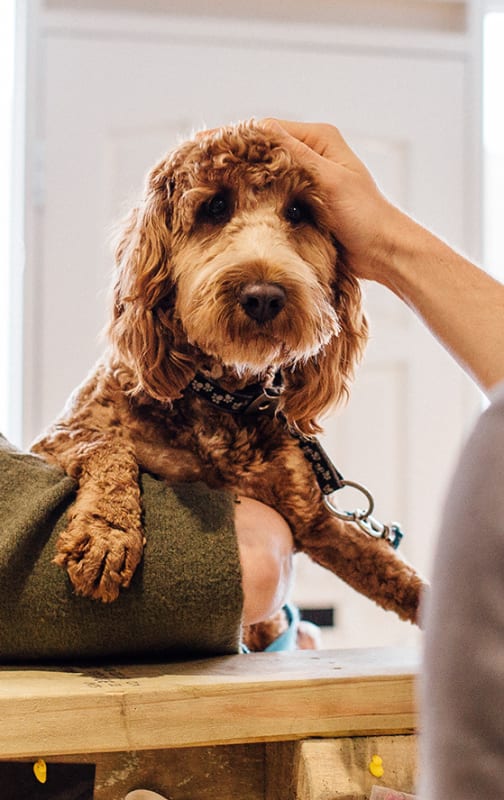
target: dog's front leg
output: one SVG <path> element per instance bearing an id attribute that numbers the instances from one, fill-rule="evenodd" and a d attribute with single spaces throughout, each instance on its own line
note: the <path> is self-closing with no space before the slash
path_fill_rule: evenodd
<path id="1" fill-rule="evenodd" d="M 127 587 L 141 558 L 145 542 L 141 522 L 141 509 L 137 462 L 132 448 L 121 441 L 102 441 L 98 444 L 91 444 L 80 458 L 78 475 L 79 485 L 76 501 L 69 511 L 67 528 L 58 539 L 55 563 L 66 568 L 77 593 L 106 602 L 116 600 L 121 587 Z"/>
<path id="2" fill-rule="evenodd" d="M 400 557 L 396 551 L 384 539 L 376 539 L 363 532 L 356 524 L 339 520 L 326 509 L 322 507 L 310 529 L 298 529 L 296 538 L 298 548 L 308 554 L 314 561 L 330 570 L 360 593 L 375 601 L 379 605 L 385 609 L 393 611 L 401 618 L 418 624 L 420 599 L 426 584 L 412 567 Z"/>

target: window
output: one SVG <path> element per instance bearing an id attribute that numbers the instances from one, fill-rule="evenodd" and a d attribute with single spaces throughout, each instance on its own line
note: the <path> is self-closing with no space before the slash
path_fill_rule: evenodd
<path id="1" fill-rule="evenodd" d="M 484 17 L 483 74 L 484 78 L 483 99 L 484 180 L 484 267 L 499 280 L 504 281 L 504 96 L 504 2 L 500 10 L 490 11 Z"/>
<path id="2" fill-rule="evenodd" d="M 11 199 L 12 177 L 11 171 L 12 159 L 12 147 L 14 68 L 14 22 L 15 0 L 5 0 L 0 5 L 0 431 L 11 434 L 11 422 L 9 416 L 9 402 L 11 382 L 10 361 L 12 328 L 11 321 L 11 231 L 12 225 L 11 210 L 12 206 Z"/>

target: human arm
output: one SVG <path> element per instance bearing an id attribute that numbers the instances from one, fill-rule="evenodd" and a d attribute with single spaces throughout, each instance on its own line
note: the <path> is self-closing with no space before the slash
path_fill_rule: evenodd
<path id="1" fill-rule="evenodd" d="M 293 539 L 289 526 L 280 514 L 264 504 L 250 498 L 240 497 L 235 509 L 235 524 L 242 577 L 243 599 L 243 624 L 247 626 L 264 620 L 277 613 L 284 603 L 291 582 L 293 565 Z"/>
<path id="2" fill-rule="evenodd" d="M 74 497 L 75 482 L 62 471 L 30 453 L 24 453 L 8 443 L 0 434 L 0 518 L 3 526 L 0 541 L 0 657 L 3 662 L 22 660 L 160 656 L 173 657 L 183 652 L 193 655 L 237 652 L 242 626 L 272 614 L 283 602 L 291 571 L 292 536 L 286 523 L 278 513 L 256 501 L 245 498 L 238 504 L 230 493 L 214 491 L 199 483 L 171 487 L 147 474 L 141 474 L 145 529 L 148 541 L 141 566 L 134 575 L 130 586 L 114 603 L 102 604 L 75 595 L 65 571 L 53 564 L 55 544 L 67 521 L 67 512 Z"/>
<path id="3" fill-rule="evenodd" d="M 345 258 L 358 277 L 379 282 L 387 287 L 411 307 L 458 362 L 487 391 L 504 379 L 504 286 L 459 254 L 388 201 L 378 188 L 370 173 L 345 141 L 337 129 L 330 125 L 269 120 L 262 123 L 277 136 L 294 157 L 316 173 L 327 196 L 327 211 L 332 231 L 345 250 Z"/>

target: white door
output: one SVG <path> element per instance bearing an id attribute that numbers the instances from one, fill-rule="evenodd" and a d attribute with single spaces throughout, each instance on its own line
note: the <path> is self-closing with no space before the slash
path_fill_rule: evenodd
<path id="1" fill-rule="evenodd" d="M 41 129 L 46 191 L 39 219 L 36 254 L 37 326 L 27 378 L 32 405 L 26 421 L 27 440 L 54 416 L 100 352 L 99 333 L 103 326 L 112 259 L 107 241 L 110 227 L 127 209 L 140 190 L 144 173 L 159 155 L 193 128 L 266 115 L 335 122 L 349 138 L 390 197 L 459 246 L 463 246 L 466 189 L 464 117 L 467 75 L 462 53 L 409 48 L 350 48 L 325 42 L 261 40 L 257 32 L 248 37 L 246 27 L 226 33 L 225 24 L 216 40 L 201 26 L 175 26 L 159 21 L 140 32 L 124 23 L 120 31 L 101 30 L 98 18 L 85 27 L 47 26 L 42 69 Z M 325 445 L 346 477 L 366 483 L 376 496 L 378 517 L 400 519 L 408 531 L 402 552 L 423 571 L 428 570 L 442 493 L 453 461 L 467 426 L 467 387 L 461 374 L 405 307 L 378 286 L 366 287 L 372 339 L 348 407 L 328 423 Z M 412 642 L 416 631 L 376 608 L 317 567 L 302 562 L 294 595 L 302 606 L 336 608 L 336 628 L 324 637 L 332 647 Z"/>

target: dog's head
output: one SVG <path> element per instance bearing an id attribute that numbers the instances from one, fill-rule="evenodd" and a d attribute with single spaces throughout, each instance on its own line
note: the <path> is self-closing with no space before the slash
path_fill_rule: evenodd
<path id="1" fill-rule="evenodd" d="M 117 248 L 118 273 L 114 293 L 114 313 L 109 332 L 117 357 L 133 371 L 136 392 L 143 391 L 153 398 L 166 403 L 179 396 L 200 366 L 219 363 L 242 384 L 278 370 L 283 372 L 285 388 L 280 405 L 289 422 L 306 434 L 317 430 L 316 418 L 344 396 L 366 338 L 366 322 L 362 312 L 359 284 L 339 257 L 325 217 L 324 202 L 315 176 L 304 169 L 268 133 L 252 122 L 218 129 L 181 145 L 155 166 L 148 177 L 143 203 L 132 212 Z"/>

